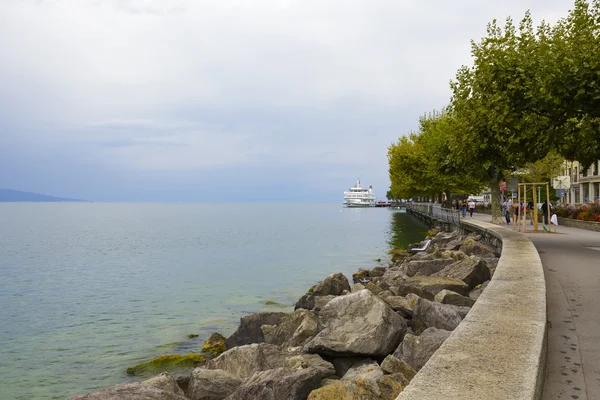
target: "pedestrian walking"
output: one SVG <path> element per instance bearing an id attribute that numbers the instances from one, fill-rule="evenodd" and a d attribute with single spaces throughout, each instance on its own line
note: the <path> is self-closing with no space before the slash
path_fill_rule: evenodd
<path id="1" fill-rule="evenodd" d="M 516 200 L 514 200 L 511 207 L 511 211 L 513 215 L 513 229 L 516 229 L 517 226 L 519 221 L 520 212 L 519 208 L 520 210 L 519 202 Z"/>
<path id="2" fill-rule="evenodd" d="M 506 222 L 509 226 L 511 223 L 511 209 L 512 203 L 510 199 L 507 199 L 503 204 L 503 208 L 506 221 Z"/>
<path id="3" fill-rule="evenodd" d="M 470 217 L 473 217 L 473 213 L 475 208 L 475 203 L 472 198 L 471 200 L 470 198 L 470 202 L 469 200 L 468 205 L 469 209 Z"/>
<path id="4" fill-rule="evenodd" d="M 463 219 L 465 216 L 466 218 L 467 204 L 466 200 L 463 200 L 461 204 L 461 209 Z"/>
<path id="5" fill-rule="evenodd" d="M 549 205 L 547 201 L 546 199 L 542 205 L 542 210 L 544 222 L 544 225 L 548 225 L 549 224 L 548 220 L 549 214 Z M 551 209 L 550 212 L 551 214 Z"/>

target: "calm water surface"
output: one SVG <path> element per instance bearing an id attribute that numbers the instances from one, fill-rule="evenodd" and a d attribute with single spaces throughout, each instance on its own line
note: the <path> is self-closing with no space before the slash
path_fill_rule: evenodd
<path id="1" fill-rule="evenodd" d="M 0 203 L 0 399 L 63 399 L 71 395 L 127 381 L 125 367 L 158 355 L 197 351 L 211 333 L 217 331 L 227 336 L 233 332 L 241 315 L 262 310 L 292 310 L 295 302 L 309 287 L 332 272 L 343 272 L 349 277 L 356 269 L 372 267 L 389 259 L 388 250 L 421 240 L 428 228 L 407 215 L 387 209 L 343 209 L 335 203 L 296 204 L 124 204 L 90 203 Z M 197 339 L 187 339 L 189 333 L 199 334 Z M 264 305 L 269 300 L 282 305 Z"/>

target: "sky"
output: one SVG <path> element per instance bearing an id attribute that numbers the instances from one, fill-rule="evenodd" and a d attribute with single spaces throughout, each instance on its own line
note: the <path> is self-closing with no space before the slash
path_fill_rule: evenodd
<path id="1" fill-rule="evenodd" d="M 528 8 L 536 21 L 556 21 L 572 8 L 573 0 L 269 0 L 0 0 L 0 187 L 98 201 L 343 201 L 343 193 L 360 177 L 362 185 L 372 185 L 378 198 L 384 198 L 389 185 L 386 149 L 401 136 L 417 129 L 419 115 L 446 106 L 451 96 L 449 85 L 460 65 L 471 65 L 470 42 L 484 37 L 486 24 L 492 20 L 521 19 Z"/>

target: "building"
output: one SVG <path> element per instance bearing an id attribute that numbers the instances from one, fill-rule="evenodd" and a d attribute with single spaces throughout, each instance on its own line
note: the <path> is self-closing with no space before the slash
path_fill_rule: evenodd
<path id="1" fill-rule="evenodd" d="M 570 188 L 563 199 L 563 203 L 574 204 L 600 201 L 600 181 L 599 166 L 600 160 L 596 160 L 588 169 L 583 169 L 580 163 L 575 161 L 565 161 L 562 174 L 570 177 L 571 183 Z"/>

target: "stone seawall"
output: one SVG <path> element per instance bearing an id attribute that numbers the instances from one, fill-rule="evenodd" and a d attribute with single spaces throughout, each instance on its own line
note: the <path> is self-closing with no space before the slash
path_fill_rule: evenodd
<path id="1" fill-rule="evenodd" d="M 529 399 L 539 399 L 542 393 L 546 353 L 546 286 L 541 261 L 534 245 L 523 235 L 502 227 L 479 221 L 462 221 L 462 228 L 502 242 L 502 253 L 492 280 L 466 317 L 414 378 L 406 389 L 398 396 L 396 400 L 433 399 Z"/>

